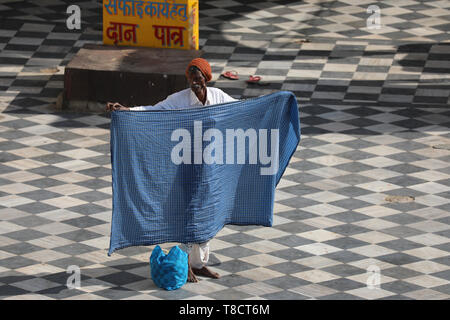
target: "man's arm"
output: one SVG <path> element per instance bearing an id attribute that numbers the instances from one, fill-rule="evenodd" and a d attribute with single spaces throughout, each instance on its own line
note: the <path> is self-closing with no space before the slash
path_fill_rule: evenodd
<path id="1" fill-rule="evenodd" d="M 179 98 L 180 96 L 180 92 L 178 92 L 168 96 L 167 98 L 159 102 L 154 105 L 142 106 L 138 106 L 130 108 L 130 110 L 136 111 L 155 110 L 164 110 L 179 109 L 182 104 Z"/>
<path id="2" fill-rule="evenodd" d="M 106 106 L 106 111 L 117 111 L 115 110 L 129 111 L 127 110 L 136 111 L 152 110 L 159 109 L 154 107 L 158 106 L 158 104 L 154 106 L 148 105 L 150 106 L 143 106 L 127 107 L 117 103 L 108 102 Z"/>
<path id="3" fill-rule="evenodd" d="M 135 111 L 156 110 L 160 110 L 169 109 L 171 105 L 167 105 L 167 99 L 160 102 L 153 106 L 152 105 L 144 106 L 127 107 L 122 105 L 118 103 L 114 103 L 108 102 L 106 106 L 106 111 L 110 111 L 123 110 L 127 111 L 128 110 Z"/>

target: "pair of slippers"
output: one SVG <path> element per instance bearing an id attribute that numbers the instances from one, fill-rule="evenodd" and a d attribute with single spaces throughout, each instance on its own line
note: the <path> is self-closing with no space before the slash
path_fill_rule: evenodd
<path id="1" fill-rule="evenodd" d="M 269 85 L 269 83 L 263 82 L 261 82 L 262 78 L 259 76 L 249 76 L 249 79 L 245 81 L 250 84 L 256 84 L 261 86 L 265 85 Z M 235 71 L 226 71 L 220 75 L 223 77 L 232 80 L 238 80 L 239 78 L 238 73 Z"/>

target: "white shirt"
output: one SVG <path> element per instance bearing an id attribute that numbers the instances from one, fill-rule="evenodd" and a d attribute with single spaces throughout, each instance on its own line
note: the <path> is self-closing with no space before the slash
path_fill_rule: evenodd
<path id="1" fill-rule="evenodd" d="M 199 107 L 230 102 L 237 101 L 237 100 L 230 96 L 220 89 L 212 87 L 207 87 L 207 92 L 206 101 L 204 105 L 202 103 L 197 97 L 195 93 L 189 88 L 175 93 L 170 95 L 164 100 L 159 102 L 153 106 L 138 106 L 130 108 L 130 110 L 142 111 L 145 110 L 168 110 Z"/>

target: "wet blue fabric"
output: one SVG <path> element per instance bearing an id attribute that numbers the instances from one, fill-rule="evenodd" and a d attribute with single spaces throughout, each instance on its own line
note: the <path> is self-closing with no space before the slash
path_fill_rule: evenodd
<path id="1" fill-rule="evenodd" d="M 150 266 L 151 278 L 158 287 L 168 290 L 175 290 L 181 287 L 186 283 L 188 274 L 188 254 L 182 250 L 177 246 L 172 247 L 166 255 L 158 244 L 151 253 L 150 260 Z"/>
<path id="2" fill-rule="evenodd" d="M 113 203 L 109 256 L 116 250 L 131 246 L 150 245 L 169 242 L 188 243 L 200 243 L 210 240 L 227 224 L 272 226 L 275 189 L 300 141 L 300 123 L 296 97 L 290 92 L 282 91 L 257 98 L 206 107 L 172 110 L 146 111 L 115 111 L 111 113 L 110 135 Z M 278 160 L 273 156 L 278 142 Z M 278 140 L 272 139 L 278 135 Z"/>

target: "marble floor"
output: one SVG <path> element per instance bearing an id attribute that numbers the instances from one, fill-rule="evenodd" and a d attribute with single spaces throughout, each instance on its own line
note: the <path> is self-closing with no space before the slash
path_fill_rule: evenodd
<path id="1" fill-rule="evenodd" d="M 108 257 L 111 211 L 111 175 L 108 115 L 65 112 L 55 110 L 55 103 L 62 91 L 65 66 L 84 44 L 102 42 L 102 7 L 100 1 L 69 1 L 80 6 L 82 14 L 81 30 L 67 30 L 66 23 L 68 1 L 55 0 L 35 1 L 1 0 L 0 9 L 0 299 L 268 299 L 450 299 L 450 111 L 449 107 L 450 85 L 450 1 L 366 1 L 358 0 L 200 1 L 200 46 L 213 69 L 213 84 L 240 100 L 282 90 L 292 91 L 298 97 L 302 139 L 276 191 L 273 228 L 227 225 L 211 242 L 212 255 L 208 265 L 223 276 L 217 280 L 201 278 L 198 284 L 189 283 L 174 291 L 159 290 L 151 280 L 148 260 L 152 247 L 136 247 L 120 250 Z M 367 8 L 375 3 L 380 9 L 380 28 L 367 28 Z M 78 267 L 81 275 L 80 287 L 67 287 L 70 265 Z M 231 81 L 218 77 L 225 70 L 237 70 L 241 80 Z M 249 75 L 260 75 L 266 87 L 245 83 Z"/>

